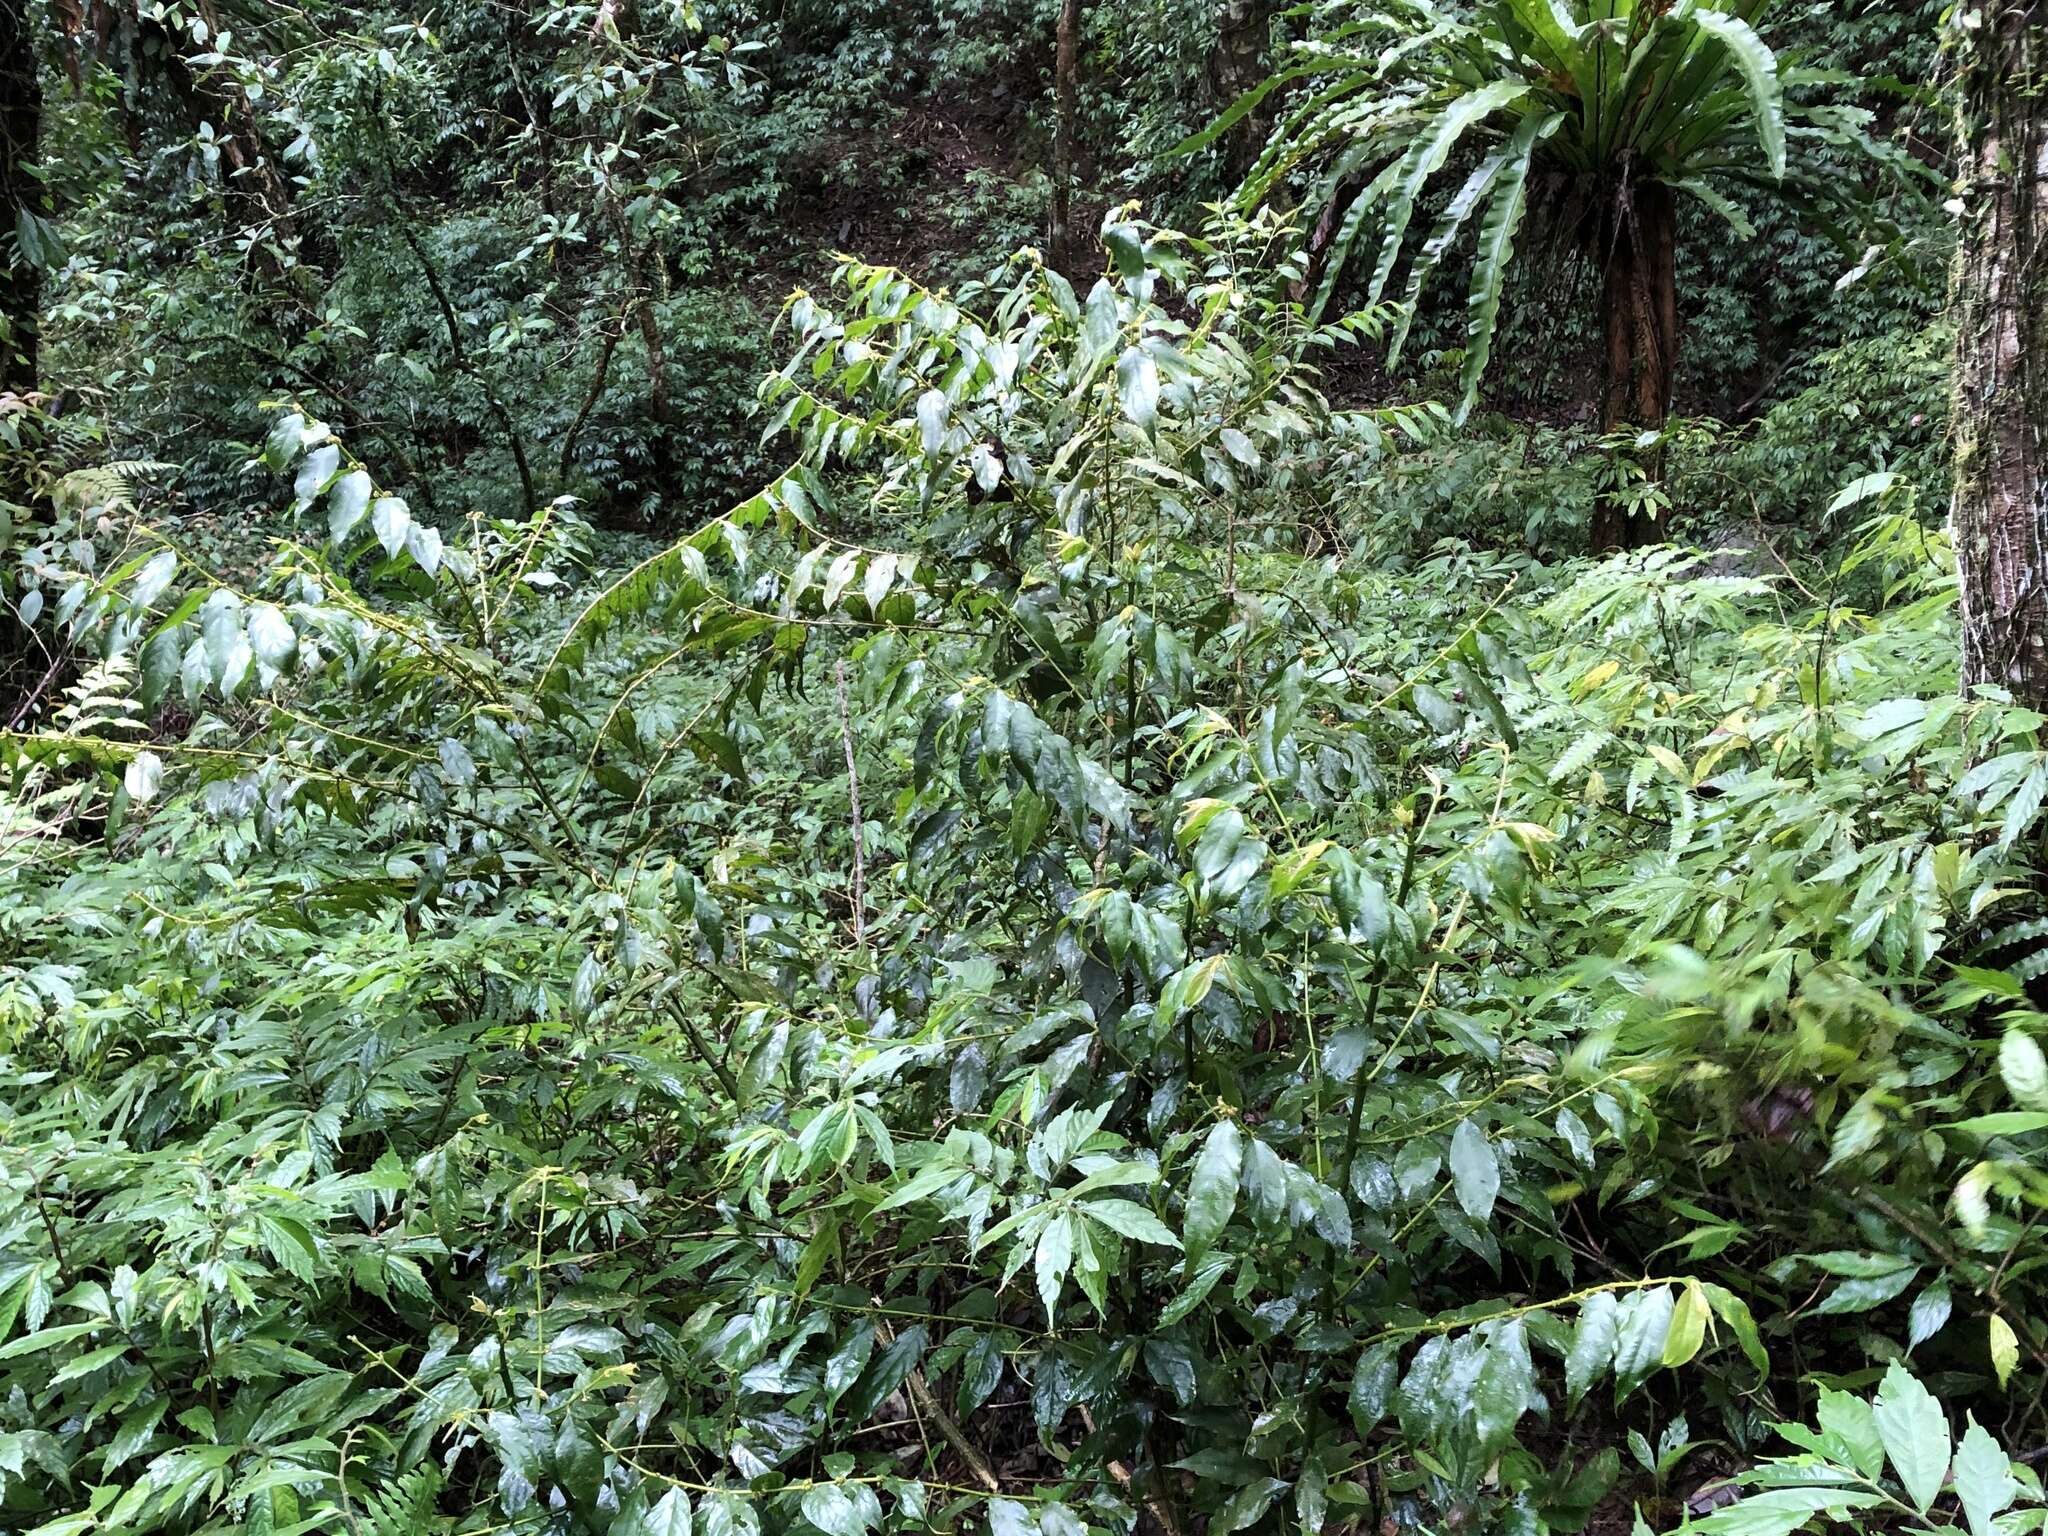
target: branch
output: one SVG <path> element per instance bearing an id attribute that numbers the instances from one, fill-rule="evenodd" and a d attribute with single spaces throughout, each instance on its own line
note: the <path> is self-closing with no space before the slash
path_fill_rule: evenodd
<path id="1" fill-rule="evenodd" d="M 1001 1492 L 1001 1484 L 983 1455 L 968 1440 L 957 1422 L 943 1409 L 932 1392 L 921 1368 L 912 1368 L 906 1383 L 912 1401 L 919 1412 L 930 1417 L 947 1441 L 966 1464 L 978 1483 L 992 1494 Z M 885 1347 L 894 1342 L 893 1331 L 887 1323 L 877 1320 L 877 1335 Z"/>

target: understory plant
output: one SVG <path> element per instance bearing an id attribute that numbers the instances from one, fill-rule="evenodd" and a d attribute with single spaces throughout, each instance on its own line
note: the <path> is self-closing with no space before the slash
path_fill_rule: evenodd
<path id="1" fill-rule="evenodd" d="M 790 357 L 760 391 L 781 473 L 727 514 L 630 565 L 567 504 L 437 525 L 388 492 L 334 426 L 282 406 L 264 452 L 292 530 L 260 579 L 226 581 L 166 527 L 116 519 L 114 556 L 49 572 L 50 618 L 92 657 L 46 728 L 8 733 L 0 961 L 0 1519 L 43 1536 L 122 1531 L 1035 1532 L 1582 1528 L 1606 1505 L 1669 1526 L 1688 1478 L 1752 1461 L 1776 1424 L 1880 1380 L 1881 1427 L 1904 1362 L 2012 1438 L 2037 1428 L 2045 1340 L 2031 1232 L 2048 1194 L 2036 850 L 2048 777 L 2038 715 L 1954 686 L 1953 560 L 1899 481 L 1867 481 L 1837 509 L 1863 527 L 1828 577 L 1717 575 L 1674 548 L 1560 568 L 1452 543 L 1404 570 L 1359 559 L 1346 539 L 1349 487 L 1389 446 L 1442 428 L 1440 410 L 1332 408 L 1315 361 L 1378 334 L 1380 314 L 1311 319 L 1263 218 L 1181 235 L 1115 211 L 1087 290 L 1023 255 L 998 286 L 949 294 L 859 262 L 789 305 Z M 1663 1443 L 1681 1411 L 1699 1448 L 1637 1479 L 1619 1448 Z M 1891 1460 L 1920 1511 L 1927 1463 Z"/>

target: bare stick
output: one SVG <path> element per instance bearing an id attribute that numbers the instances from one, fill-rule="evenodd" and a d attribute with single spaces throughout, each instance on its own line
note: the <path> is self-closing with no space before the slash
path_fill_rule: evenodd
<path id="1" fill-rule="evenodd" d="M 979 1484 L 991 1493 L 1000 1493 L 1001 1485 L 985 1457 L 967 1438 L 959 1425 L 938 1402 L 920 1368 L 913 1368 L 905 1382 L 916 1411 L 932 1420 L 942 1435 L 960 1456 Z M 894 1342 L 894 1334 L 885 1321 L 877 1325 L 877 1333 L 885 1348 Z"/>

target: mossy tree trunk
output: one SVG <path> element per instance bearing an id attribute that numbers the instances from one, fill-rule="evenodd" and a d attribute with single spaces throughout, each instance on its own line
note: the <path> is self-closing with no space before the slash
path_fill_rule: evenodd
<path id="1" fill-rule="evenodd" d="M 37 383 L 41 288 L 39 270 L 19 235 L 27 221 L 42 214 L 43 188 L 32 172 L 38 151 L 41 124 L 42 92 L 27 0 L 0 0 L 0 332 L 0 390 L 26 394 Z"/>
<path id="2" fill-rule="evenodd" d="M 2048 173 L 2048 103 L 2041 98 L 2041 62 L 2048 53 L 2048 26 L 2040 0 L 2000 7 L 1966 7 L 1977 23 L 1959 30 L 1957 152 L 1963 212 L 1950 294 L 1956 337 L 1954 413 L 1956 452 L 1951 520 L 1960 578 L 1963 682 L 1997 684 L 2037 708 L 2048 704 L 2048 514 L 2042 479 L 2042 431 L 2048 416 L 2048 362 L 2037 350 L 2048 331 L 2048 273 L 2042 266 L 2043 175 Z"/>
<path id="3" fill-rule="evenodd" d="M 1649 430 L 1662 429 L 1668 417 L 1678 345 L 1675 257 L 1675 207 L 1671 190 L 1659 182 L 1645 181 L 1630 185 L 1617 207 L 1611 237 L 1606 241 L 1603 292 L 1605 347 L 1604 429 L 1611 431 L 1626 426 Z M 1595 551 L 1642 546 L 1663 536 L 1651 519 L 1629 517 L 1616 502 L 1602 501 L 1594 515 L 1590 541 Z"/>

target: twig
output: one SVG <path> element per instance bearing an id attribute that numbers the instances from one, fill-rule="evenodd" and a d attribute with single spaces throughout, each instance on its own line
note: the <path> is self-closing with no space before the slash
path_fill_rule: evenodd
<path id="1" fill-rule="evenodd" d="M 473 363 L 464 342 L 462 324 L 441 276 L 406 218 L 400 194 L 398 174 L 388 144 L 382 147 L 387 190 L 397 217 L 393 220 L 402 240 L 414 258 L 442 316 L 454 367 L 477 384 L 488 408 L 503 430 L 521 485 L 524 511 L 529 513 L 539 506 L 534 479 L 520 432 L 486 374 Z M 373 87 L 373 107 L 379 120 L 383 119 L 382 82 Z"/>
<path id="2" fill-rule="evenodd" d="M 585 423 L 599 402 L 607 383 L 612 359 L 623 335 L 624 323 L 622 316 L 618 326 L 604 330 L 604 341 L 588 393 L 563 438 L 557 475 L 558 482 L 566 483 L 574 466 L 575 447 Z"/>
<path id="3" fill-rule="evenodd" d="M 70 653 L 61 650 L 53 656 L 49 666 L 34 687 L 24 694 L 5 727 L 8 732 L 16 731 L 36 704 L 47 694 L 58 673 Z"/>
<path id="4" fill-rule="evenodd" d="M 865 948 L 863 822 L 857 771 L 849 711 L 845 660 L 841 659 L 835 665 L 836 689 L 844 757 L 849 777 L 852 847 L 851 889 L 850 894 L 853 935 L 857 946 Z"/>
<path id="5" fill-rule="evenodd" d="M 703 1035 L 673 996 L 664 999 L 671 1015 L 686 1034 L 698 1056 L 717 1079 L 736 1109 L 744 1098 L 740 1085 L 728 1065 L 713 1053 Z"/>
<path id="6" fill-rule="evenodd" d="M 1156 1494 L 1143 1495 L 1144 1506 L 1166 1536 L 1180 1536 L 1180 1528 L 1170 1507 Z M 1133 1486 L 1133 1478 L 1129 1468 L 1121 1461 L 1113 1458 L 1106 1461 L 1106 1469 L 1124 1492 L 1131 1493 Z M 1086 1404 L 1076 1405 L 1085 1427 L 1090 1436 L 1096 1432 L 1096 1426 Z"/>
<path id="7" fill-rule="evenodd" d="M 2026 1319 L 2007 1302 L 2000 1292 L 1996 1273 L 1985 1281 L 1983 1267 L 1969 1263 L 1951 1247 L 1882 1196 L 1868 1191 L 1858 1191 L 1852 1197 L 1915 1239 L 1946 1266 L 1964 1279 L 2012 1328 L 2015 1336 L 2038 1366 L 2048 1369 L 2048 1353 L 2036 1344 Z"/>
<path id="8" fill-rule="evenodd" d="M 967 1438 L 959 1425 L 939 1404 L 920 1368 L 913 1368 L 905 1382 L 913 1403 L 920 1414 L 928 1416 L 965 1463 L 977 1482 L 990 1493 L 1001 1493 L 1001 1485 L 986 1459 Z M 895 1341 L 893 1331 L 886 1322 L 877 1321 L 877 1336 L 886 1348 Z"/>

